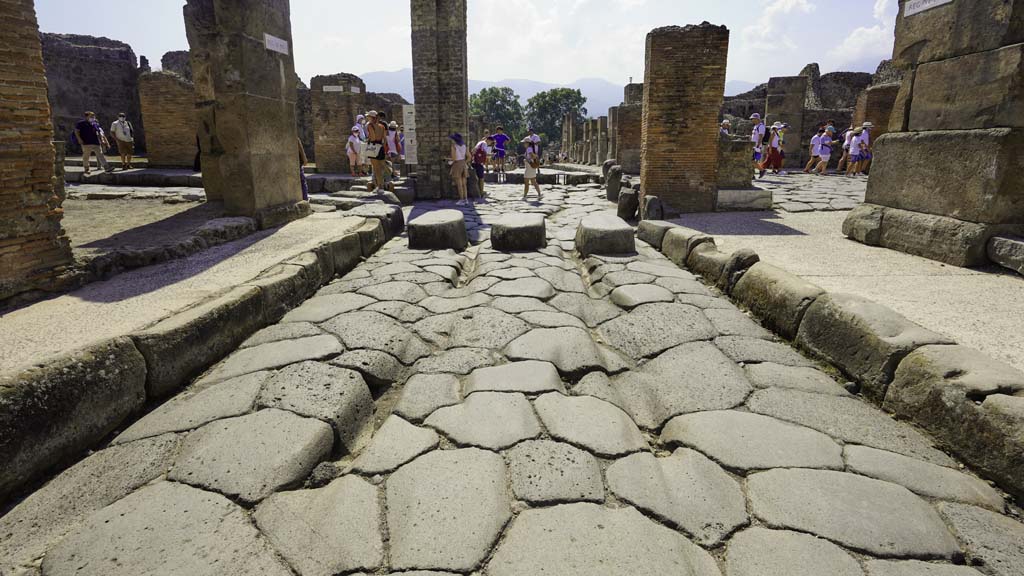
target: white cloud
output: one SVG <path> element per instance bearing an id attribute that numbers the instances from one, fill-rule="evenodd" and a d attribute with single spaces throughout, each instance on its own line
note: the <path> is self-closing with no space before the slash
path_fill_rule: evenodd
<path id="1" fill-rule="evenodd" d="M 759 21 L 743 28 L 742 35 L 743 47 L 748 50 L 752 50 L 760 52 L 770 52 L 777 51 L 783 48 L 789 51 L 796 49 L 796 44 L 792 37 L 787 33 L 785 24 L 794 12 L 808 14 L 816 11 L 816 6 L 808 0 L 773 0 L 760 12 L 762 16 Z"/>
<path id="2" fill-rule="evenodd" d="M 835 67 L 841 67 L 870 60 L 883 60 L 891 57 L 893 45 L 894 30 L 898 7 L 889 0 L 875 0 L 872 13 L 876 22 L 873 26 L 856 28 L 836 47 L 829 51 L 828 56 Z"/>

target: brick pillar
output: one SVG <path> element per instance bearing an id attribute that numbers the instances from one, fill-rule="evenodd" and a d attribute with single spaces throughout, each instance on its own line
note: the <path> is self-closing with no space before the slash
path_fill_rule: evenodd
<path id="1" fill-rule="evenodd" d="M 642 110 L 642 105 L 625 105 L 619 107 L 617 116 L 618 120 L 615 127 L 618 150 L 618 160 L 625 174 L 639 174 L 641 166 L 642 134 L 643 117 Z"/>
<path id="2" fill-rule="evenodd" d="M 644 96 L 644 83 L 632 83 L 626 85 L 624 88 L 624 94 L 623 105 L 642 105 Z"/>
<path id="3" fill-rule="evenodd" d="M 591 147 L 591 124 L 589 119 L 584 119 L 582 126 L 582 139 L 581 143 L 582 147 L 580 162 L 582 164 L 589 164 L 590 151 Z"/>
<path id="4" fill-rule="evenodd" d="M 365 82 L 356 75 L 344 73 L 329 75 L 317 76 L 311 79 L 310 90 L 312 105 L 314 143 L 317 160 L 317 171 L 321 173 L 349 173 L 351 169 L 346 152 L 347 140 L 351 133 L 357 115 L 367 111 L 365 102 L 366 92 Z"/>
<path id="5" fill-rule="evenodd" d="M 468 80 L 467 76 L 466 19 L 467 7 L 466 0 L 411 0 L 413 70 L 416 113 L 416 134 L 418 150 L 418 161 L 416 185 L 418 198 L 438 198 L 452 195 L 449 171 L 446 163 L 450 149 L 449 135 L 454 132 L 466 135 L 468 128 Z"/>
<path id="6" fill-rule="evenodd" d="M 60 197 L 55 192 L 54 146 L 51 142 L 53 136 L 38 26 L 32 0 L 0 0 L 0 18 L 4 22 L 0 52 L 0 140 L 0 305 L 15 295 L 33 290 L 51 291 L 61 288 L 62 274 L 72 262 L 71 248 L 60 224 L 63 213 Z"/>
<path id="7" fill-rule="evenodd" d="M 607 159 L 615 160 L 619 164 L 616 130 L 616 126 L 618 122 L 618 114 L 619 106 L 609 108 L 608 117 L 608 140 L 609 146 Z"/>
<path id="8" fill-rule="evenodd" d="M 715 210 L 717 184 L 719 123 L 718 118 L 723 99 L 729 36 L 728 28 L 704 23 L 698 25 L 658 28 L 647 34 L 643 103 L 641 181 L 643 194 L 658 197 L 673 210 L 684 212 L 706 212 Z"/>
<path id="9" fill-rule="evenodd" d="M 785 136 L 784 150 L 786 154 L 783 165 L 788 168 L 802 168 L 809 159 L 807 151 L 801 137 L 804 132 L 803 127 L 803 121 L 808 83 L 809 79 L 804 76 L 770 78 L 767 89 L 766 108 L 766 114 L 765 118 L 769 131 L 774 122 L 788 123 L 790 127 Z"/>
<path id="10" fill-rule="evenodd" d="M 296 121 L 296 90 L 289 0 L 188 0 L 184 12 L 196 90 L 204 185 L 209 199 L 223 201 L 227 214 L 254 217 L 264 229 L 310 213 L 308 203 L 302 202 Z"/>
<path id="11" fill-rule="evenodd" d="M 139 91 L 142 113 L 146 123 L 148 145 L 147 158 L 149 167 L 192 167 L 195 160 L 197 123 L 196 112 L 196 97 L 193 83 L 173 72 L 159 71 L 141 74 L 139 78 Z"/>
<path id="12" fill-rule="evenodd" d="M 876 139 L 888 131 L 891 116 L 901 85 L 900 83 L 888 83 L 871 86 L 863 91 L 858 98 L 853 120 L 854 126 L 860 126 L 867 121 L 875 125 L 871 132 L 871 137 Z"/>
<path id="13" fill-rule="evenodd" d="M 608 158 L 609 141 L 608 140 L 608 116 L 602 116 L 597 119 L 598 125 L 598 135 L 597 156 L 594 162 L 598 165 L 602 165 Z"/>

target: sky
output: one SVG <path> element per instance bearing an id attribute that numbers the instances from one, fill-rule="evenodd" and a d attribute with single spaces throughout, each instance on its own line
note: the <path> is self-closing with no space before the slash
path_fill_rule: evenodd
<path id="1" fill-rule="evenodd" d="M 879 61 L 891 56 L 898 0 L 468 0 L 468 75 L 475 80 L 529 79 L 564 85 L 581 78 L 602 78 L 617 84 L 643 80 L 645 35 L 654 27 L 706 22 L 725 25 L 731 30 L 727 80 L 760 83 L 772 76 L 796 75 L 805 64 L 818 61 L 823 73 L 840 70 L 873 72 Z M 291 0 L 296 72 L 306 81 L 320 73 L 389 71 L 412 67 L 408 0 Z M 41 31 L 105 36 L 131 44 L 137 54 L 147 56 L 155 70 L 163 53 L 187 48 L 180 0 L 35 0 Z M 372 7 L 378 16 L 373 43 L 366 29 L 366 8 Z"/>

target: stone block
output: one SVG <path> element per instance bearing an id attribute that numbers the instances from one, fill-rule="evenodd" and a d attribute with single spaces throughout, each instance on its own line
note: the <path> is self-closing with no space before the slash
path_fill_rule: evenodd
<path id="1" fill-rule="evenodd" d="M 746 307 L 768 327 L 783 337 L 791 340 L 796 337 L 800 324 L 808 307 L 820 296 L 825 293 L 823 289 L 783 270 L 763 262 L 757 262 L 739 280 L 732 291 L 732 296 Z"/>
<path id="2" fill-rule="evenodd" d="M 640 220 L 646 220 L 651 219 L 656 220 L 660 220 L 667 217 L 672 217 L 666 215 L 666 207 L 657 196 L 644 195 L 639 212 Z"/>
<path id="3" fill-rule="evenodd" d="M 849 238 L 861 243 L 877 247 L 881 241 L 882 220 L 884 216 L 885 208 L 874 204 L 865 203 L 858 206 L 851 211 L 843 222 L 842 229 L 843 234 Z"/>
<path id="4" fill-rule="evenodd" d="M 1024 4 L 1018 1 L 993 0 L 953 1 L 906 17 L 904 10 L 907 0 L 900 0 L 901 9 L 896 22 L 896 36 L 893 57 L 896 64 L 909 65 L 918 64 L 995 49 L 1024 41 Z"/>
<path id="5" fill-rule="evenodd" d="M 271 267 L 244 285 L 259 288 L 262 302 L 262 307 L 267 323 L 279 321 L 289 311 L 298 306 L 318 289 L 320 285 L 311 283 L 311 277 L 304 268 L 297 265 L 284 263 Z"/>
<path id="6" fill-rule="evenodd" d="M 759 262 L 759 257 L 753 249 L 746 248 L 742 248 L 730 254 L 715 285 L 724 293 L 731 294 L 734 286 L 739 281 L 749 268 Z"/>
<path id="7" fill-rule="evenodd" d="M 389 204 L 376 203 L 372 204 L 363 204 L 347 211 L 351 215 L 379 220 L 383 226 L 386 238 L 389 239 L 400 234 L 404 231 L 405 225 L 404 215 L 400 206 Z"/>
<path id="8" fill-rule="evenodd" d="M 913 323 L 889 308 L 858 296 L 847 294 L 827 294 L 818 297 L 808 308 L 799 327 L 796 341 L 800 346 L 835 366 L 861 384 L 864 395 L 879 401 L 885 398 L 887 389 L 901 360 L 913 350 L 928 344 L 953 344 L 952 340 Z"/>
<path id="9" fill-rule="evenodd" d="M 144 405 L 146 400 L 146 361 L 129 338 L 116 338 L 0 376 L 0 474 L 0 503 L 4 502 L 10 494 L 55 466 L 72 461 L 108 435 L 130 415 Z"/>
<path id="10" fill-rule="evenodd" d="M 363 258 L 367 258 L 375 253 L 386 242 L 386 238 L 383 226 L 379 220 L 373 219 L 369 219 L 361 226 L 356 231 L 359 238 Z"/>
<path id="11" fill-rule="evenodd" d="M 719 189 L 717 193 L 716 211 L 756 211 L 771 210 L 773 203 L 773 195 L 770 190 L 759 188 L 748 188 L 744 189 Z"/>
<path id="12" fill-rule="evenodd" d="M 623 172 L 621 166 L 613 165 L 608 168 L 605 172 L 606 190 L 606 199 L 610 202 L 618 202 L 620 190 L 622 186 L 622 178 Z"/>
<path id="13" fill-rule="evenodd" d="M 667 230 L 662 239 L 661 249 L 665 256 L 679 266 L 685 266 L 691 251 L 697 246 L 704 243 L 710 243 L 714 246 L 714 238 L 699 231 L 679 226 Z"/>
<path id="14" fill-rule="evenodd" d="M 880 246 L 925 257 L 957 266 L 974 266 L 988 264 L 987 246 L 990 237 L 1003 232 L 1024 232 L 1024 225 L 1019 226 L 1003 225 L 997 226 L 968 222 L 954 218 L 890 208 L 885 208 L 879 240 Z"/>
<path id="15" fill-rule="evenodd" d="M 702 276 L 709 282 L 717 285 L 723 274 L 725 267 L 729 260 L 730 255 L 720 252 L 714 243 L 708 242 L 703 242 L 693 247 L 689 252 L 686 262 L 686 266 L 693 272 Z"/>
<path id="16" fill-rule="evenodd" d="M 362 254 L 362 249 L 358 233 L 353 232 L 332 240 L 328 242 L 329 248 L 333 255 L 334 267 L 334 272 L 336 276 L 343 276 L 352 270 L 361 262 Z"/>
<path id="17" fill-rule="evenodd" d="M 638 224 L 637 231 L 637 238 L 647 243 L 656 249 L 661 250 L 664 237 L 669 230 L 680 226 L 669 222 L 658 220 L 643 220 Z"/>
<path id="18" fill-rule="evenodd" d="M 617 202 L 617 213 L 618 217 L 624 220 L 635 220 L 639 209 L 639 196 L 636 190 L 629 190 L 620 190 Z"/>
<path id="19" fill-rule="evenodd" d="M 987 255 L 994 262 L 1004 267 L 1015 271 L 1020 274 L 1024 275 L 1024 238 L 1013 236 L 995 236 L 990 239 L 987 246 Z"/>
<path id="20" fill-rule="evenodd" d="M 584 256 L 595 254 L 627 254 L 636 252 L 633 228 L 621 218 L 605 213 L 596 213 L 587 216 L 582 219 L 577 230 L 575 241 L 577 251 Z"/>
<path id="21" fill-rule="evenodd" d="M 424 214 L 410 221 L 408 225 L 409 247 L 413 249 L 452 249 L 458 251 L 465 250 L 469 243 L 463 213 L 457 210 L 439 210 Z"/>
<path id="22" fill-rule="evenodd" d="M 546 235 L 545 220 L 542 214 L 524 214 L 510 213 L 503 216 L 491 226 L 491 240 L 493 249 L 501 251 L 536 250 L 546 246 Z"/>

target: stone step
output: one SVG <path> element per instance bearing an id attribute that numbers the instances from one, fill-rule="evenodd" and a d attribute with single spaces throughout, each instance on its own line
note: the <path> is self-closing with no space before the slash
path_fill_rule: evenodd
<path id="1" fill-rule="evenodd" d="M 993 262 L 1018 273 L 1024 275 L 1024 238 L 1015 236 L 995 236 L 989 240 L 987 247 L 987 252 L 988 256 Z"/>

